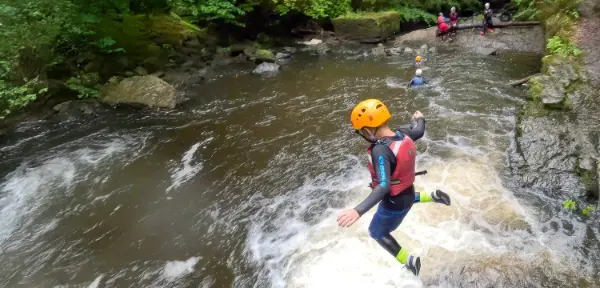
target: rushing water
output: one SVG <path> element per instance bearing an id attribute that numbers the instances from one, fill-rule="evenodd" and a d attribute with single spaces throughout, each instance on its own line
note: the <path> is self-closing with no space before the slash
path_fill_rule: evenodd
<path id="1" fill-rule="evenodd" d="M 598 259 L 586 249 L 596 241 L 598 231 L 577 219 L 544 206 L 559 207 L 561 202 L 511 188 L 506 155 L 514 144 L 515 110 L 522 100 L 520 91 L 505 83 L 538 71 L 538 56 L 508 53 L 497 58 L 472 55 L 454 49 L 425 56 L 429 87 L 407 91 L 401 88 L 414 72 L 411 55 L 380 59 L 297 55 L 277 77 L 260 79 L 243 69 L 231 71 L 202 86 L 178 113 L 116 111 L 100 119 L 56 123 L 49 121 L 26 123 L 2 141 L 0 172 L 0 287 L 418 287 L 432 285 L 442 287 L 545 287 L 560 284 L 574 287 L 597 276 Z M 454 205 L 416 204 L 395 235 L 401 244 L 422 256 L 423 267 L 420 279 L 412 275 L 368 237 L 367 229 L 373 210 L 348 230 L 336 227 L 336 214 L 342 209 L 356 204 L 367 195 L 366 142 L 352 133 L 348 115 L 354 104 L 371 96 L 381 99 L 392 109 L 394 125 L 405 124 L 416 109 L 423 111 L 427 120 L 427 134 L 418 143 L 418 168 L 430 171 L 416 180 L 420 191 L 442 189 L 451 195 Z"/>

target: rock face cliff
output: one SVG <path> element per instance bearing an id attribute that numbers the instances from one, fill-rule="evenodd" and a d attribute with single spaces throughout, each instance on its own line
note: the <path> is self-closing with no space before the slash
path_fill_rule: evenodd
<path id="1" fill-rule="evenodd" d="M 600 52 L 595 45 L 600 42 L 600 19 L 597 12 L 600 5 L 598 0 L 587 0 L 582 3 L 579 10 L 582 17 L 577 27 L 577 43 L 583 52 L 583 56 L 567 58 L 556 55 L 544 56 L 541 74 L 529 80 L 528 100 L 521 109 L 517 120 L 516 151 L 510 158 L 513 175 L 518 177 L 522 186 L 538 189 L 546 195 L 558 199 L 579 199 L 583 196 L 598 200 L 599 161 L 600 141 L 600 92 Z"/>

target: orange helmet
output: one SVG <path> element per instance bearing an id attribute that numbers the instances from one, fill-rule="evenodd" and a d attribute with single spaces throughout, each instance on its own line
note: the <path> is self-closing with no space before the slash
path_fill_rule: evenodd
<path id="1" fill-rule="evenodd" d="M 420 56 L 416 56 L 416 61 L 421 61 L 422 59 L 422 57 Z"/>
<path id="2" fill-rule="evenodd" d="M 357 104 L 354 108 L 351 114 L 351 121 L 354 129 L 359 130 L 365 127 L 378 127 L 386 123 L 391 117 L 388 108 L 380 100 L 374 99 L 368 99 Z"/>

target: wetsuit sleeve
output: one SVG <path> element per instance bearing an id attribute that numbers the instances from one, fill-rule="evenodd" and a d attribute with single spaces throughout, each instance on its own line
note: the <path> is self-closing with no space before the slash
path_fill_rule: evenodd
<path id="1" fill-rule="evenodd" d="M 375 172 L 376 173 L 379 185 L 374 188 L 368 197 L 355 207 L 355 209 L 361 216 L 368 211 L 383 199 L 385 195 L 390 193 L 391 162 L 390 153 L 393 157 L 393 154 L 387 145 L 376 145 L 373 149 L 371 154 Z"/>
<path id="2" fill-rule="evenodd" d="M 422 138 L 425 132 L 425 119 L 423 117 L 416 119 L 416 122 L 414 122 L 410 125 L 404 125 L 397 129 L 399 131 L 411 138 L 413 141 L 417 141 L 418 139 Z"/>

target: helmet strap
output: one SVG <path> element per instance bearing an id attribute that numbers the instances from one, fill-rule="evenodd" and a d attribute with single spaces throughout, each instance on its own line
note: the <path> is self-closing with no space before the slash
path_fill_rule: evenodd
<path id="1" fill-rule="evenodd" d="M 370 143 L 376 143 L 377 141 L 376 137 L 374 136 L 369 136 L 365 135 L 359 128 L 359 130 L 355 130 L 355 133 L 359 135 L 364 139 Z M 379 127 L 375 128 L 375 135 L 377 132 L 378 128 Z"/>

